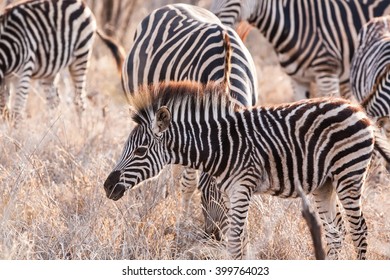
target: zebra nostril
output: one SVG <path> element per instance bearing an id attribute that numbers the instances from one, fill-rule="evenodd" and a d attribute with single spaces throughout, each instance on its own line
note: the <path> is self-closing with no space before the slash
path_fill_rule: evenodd
<path id="1" fill-rule="evenodd" d="M 116 171 L 111 172 L 104 183 L 104 187 L 107 193 L 111 192 L 116 184 L 119 182 L 121 173 L 119 170 L 114 170 Z"/>
<path id="2" fill-rule="evenodd" d="M 122 173 L 122 172 L 117 170 L 112 172 L 111 172 L 104 184 L 104 187 L 106 194 L 107 197 L 116 201 L 117 200 L 121 198 L 124 194 L 126 190 L 125 186 L 121 184 L 120 183 L 120 177 Z"/>

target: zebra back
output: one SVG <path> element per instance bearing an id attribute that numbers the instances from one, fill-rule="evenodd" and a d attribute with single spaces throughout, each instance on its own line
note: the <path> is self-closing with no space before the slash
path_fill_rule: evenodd
<path id="1" fill-rule="evenodd" d="M 164 6 L 154 11 L 139 24 L 135 36 L 133 45 L 126 59 L 122 75 L 122 85 L 127 95 L 132 94 L 138 90 L 139 86 L 162 81 L 172 81 L 189 80 L 198 81 L 205 84 L 210 81 L 223 82 L 225 75 L 225 58 L 229 56 L 224 45 L 228 34 L 232 51 L 231 55 L 230 88 L 232 94 L 240 105 L 254 105 L 258 99 L 256 70 L 252 58 L 235 31 L 222 25 L 218 18 L 210 12 L 199 7 L 182 4 Z"/>

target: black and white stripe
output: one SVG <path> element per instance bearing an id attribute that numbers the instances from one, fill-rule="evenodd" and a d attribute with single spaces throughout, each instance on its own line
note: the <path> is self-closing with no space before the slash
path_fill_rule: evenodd
<path id="1" fill-rule="evenodd" d="M 155 10 L 140 22 L 135 35 L 133 44 L 127 56 L 122 73 L 122 84 L 127 96 L 133 95 L 141 86 L 164 81 L 176 81 L 191 80 L 206 83 L 210 81 L 223 82 L 227 78 L 231 94 L 239 105 L 250 106 L 256 104 L 258 98 L 256 69 L 250 54 L 234 30 L 228 27 L 223 26 L 218 18 L 208 10 L 195 6 L 183 4 L 176 4 L 162 7 Z M 223 216 L 217 197 L 210 195 L 218 192 L 211 189 L 210 178 L 206 174 L 202 174 L 200 180 L 200 187 L 205 215 L 206 233 L 213 234 L 218 238 L 219 234 L 217 229 L 213 229 L 213 223 L 225 223 L 218 218 Z M 187 211 L 189 204 L 190 198 L 197 186 L 197 175 L 195 170 L 185 169 L 182 175 L 181 186 L 183 208 Z M 227 72 L 226 67 L 230 62 L 230 67 Z M 224 39 L 227 35 L 228 42 Z"/>
<path id="2" fill-rule="evenodd" d="M 374 118 L 390 117 L 390 16 L 386 16 L 373 19 L 363 26 L 359 34 L 357 47 L 351 63 L 351 70 L 350 81 L 353 96 L 360 102 L 365 109 L 368 115 Z"/>
<path id="3" fill-rule="evenodd" d="M 57 92 L 53 87 L 53 82 L 57 74 L 64 68 L 68 67 L 75 89 L 75 103 L 80 114 L 84 108 L 86 73 L 88 68 L 95 32 L 97 32 L 104 42 L 108 45 L 115 56 L 119 69 L 123 60 L 121 50 L 115 43 L 103 34 L 97 31 L 96 24 L 93 14 L 83 1 L 79 0 L 31 0 L 8 6 L 0 16 L 0 112 L 8 111 L 9 94 L 8 85 L 12 77 L 17 78 L 16 94 L 11 113 L 15 119 L 19 119 L 25 106 L 31 78 L 40 79 L 45 87 L 46 96 L 50 105 L 55 105 L 59 102 Z"/>
<path id="4" fill-rule="evenodd" d="M 329 98 L 305 100 L 300 102 L 272 107 L 256 107 L 249 109 L 238 107 L 225 95 L 223 88 L 212 83 L 206 86 L 194 83 L 182 82 L 152 86 L 139 92 L 132 101 L 135 109 L 133 120 L 138 124 L 131 132 L 118 163 L 107 179 L 104 185 L 107 196 L 115 200 L 120 199 L 126 190 L 132 188 L 144 180 L 157 175 L 165 164 L 179 164 L 202 170 L 213 176 L 227 208 L 229 221 L 227 232 L 228 249 L 233 258 L 241 258 L 244 252 L 245 237 L 244 232 L 249 204 L 253 193 L 265 193 L 286 198 L 298 196 L 297 188 L 314 195 L 318 212 L 323 222 L 328 249 L 328 258 L 337 258 L 343 238 L 344 228 L 338 202 L 340 202 L 345 211 L 358 259 L 365 259 L 367 247 L 367 228 L 361 209 L 361 192 L 374 147 L 386 144 L 379 141 L 374 141 L 374 128 L 370 120 L 360 107 L 342 99 Z"/>
<path id="5" fill-rule="evenodd" d="M 129 95 L 138 90 L 139 86 L 164 81 L 173 81 L 190 80 L 205 83 L 212 81 L 221 82 L 225 76 L 224 69 L 226 53 L 224 45 L 224 33 L 228 34 L 232 50 L 230 81 L 231 94 L 239 104 L 246 106 L 255 105 L 258 98 L 256 69 L 250 54 L 236 33 L 230 28 L 224 26 L 217 17 L 208 11 L 199 7 L 185 4 L 166 5 L 155 10 L 143 20 L 138 26 L 132 47 L 125 61 L 122 76 L 124 90 Z"/>
<path id="6" fill-rule="evenodd" d="M 241 20 L 246 20 L 263 34 L 273 46 L 278 56 L 279 62 L 288 75 L 292 77 L 296 98 L 301 99 L 309 96 L 310 83 L 315 82 L 317 86 L 317 95 L 322 96 L 333 95 L 337 96 L 350 97 L 349 75 L 350 71 L 350 64 L 356 44 L 358 33 L 362 26 L 370 19 L 379 16 L 390 14 L 390 0 L 370 0 L 366 1 L 358 0 L 345 1 L 341 0 L 263 0 L 259 1 L 247 0 L 213 0 L 211 10 L 226 24 L 231 26 Z"/>

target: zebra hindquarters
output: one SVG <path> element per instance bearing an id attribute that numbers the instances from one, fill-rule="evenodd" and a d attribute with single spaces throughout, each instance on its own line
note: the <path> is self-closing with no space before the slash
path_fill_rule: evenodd
<path id="1" fill-rule="evenodd" d="M 229 223 L 228 222 L 228 215 L 227 217 L 228 210 L 226 207 L 222 194 L 218 188 L 215 179 L 206 173 L 202 173 L 200 177 L 199 186 L 201 193 L 202 209 L 204 217 L 205 225 L 205 232 L 207 236 L 214 238 L 219 241 L 222 240 L 227 231 Z"/>

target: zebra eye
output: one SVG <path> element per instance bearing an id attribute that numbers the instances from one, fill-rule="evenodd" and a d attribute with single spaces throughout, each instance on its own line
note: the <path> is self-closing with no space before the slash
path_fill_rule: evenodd
<path id="1" fill-rule="evenodd" d="M 138 148 L 134 150 L 134 155 L 139 156 L 143 156 L 146 152 L 149 149 L 145 146 L 142 146 L 138 147 Z"/>

